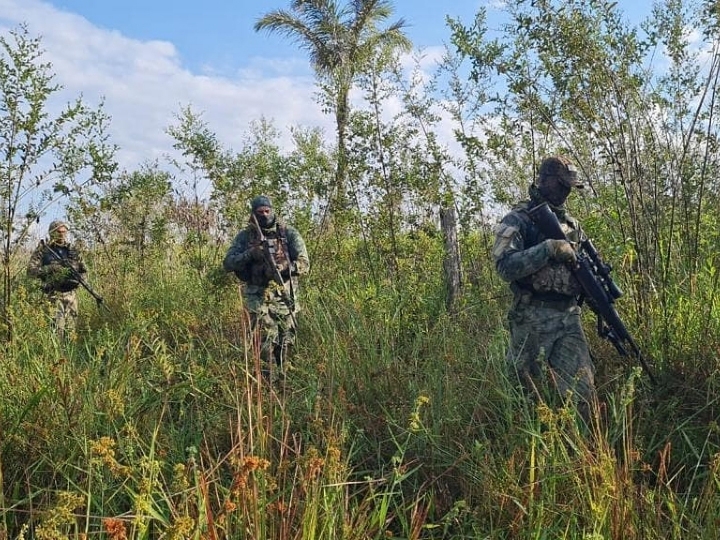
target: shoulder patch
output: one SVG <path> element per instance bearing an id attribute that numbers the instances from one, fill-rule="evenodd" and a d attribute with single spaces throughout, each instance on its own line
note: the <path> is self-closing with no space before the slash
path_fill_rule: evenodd
<path id="1" fill-rule="evenodd" d="M 514 237 L 519 231 L 517 227 L 503 223 L 499 223 L 495 229 L 495 240 L 492 252 L 492 255 L 495 260 L 499 259 L 511 245 Z"/>
<path id="2" fill-rule="evenodd" d="M 520 230 L 516 227 L 502 222 L 495 226 L 494 231 L 496 237 L 500 237 L 504 238 L 511 237 Z"/>

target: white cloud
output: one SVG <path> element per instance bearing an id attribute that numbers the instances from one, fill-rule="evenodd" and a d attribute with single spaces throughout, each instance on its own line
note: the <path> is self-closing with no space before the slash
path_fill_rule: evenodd
<path id="1" fill-rule="evenodd" d="M 410 54 L 406 54 L 401 57 L 402 67 L 407 70 L 412 70 L 416 68 L 420 68 L 424 71 L 433 71 L 442 61 L 446 54 L 446 50 L 444 46 L 436 46 L 432 47 L 426 47 L 419 51 L 416 51 Z"/>
<path id="2" fill-rule="evenodd" d="M 283 135 L 283 144 L 291 145 L 290 128 L 296 126 L 321 126 L 330 141 L 334 140 L 333 117 L 323 114 L 314 96 L 317 91 L 312 75 L 295 75 L 308 72 L 307 62 L 301 65 L 302 59 L 264 58 L 248 58 L 243 68 L 230 76 L 202 67 L 202 73 L 194 73 L 184 65 L 176 47 L 168 41 L 143 41 L 129 38 L 117 31 L 96 26 L 81 16 L 60 10 L 40 0 L 0 0 L 0 31 L 5 32 L 23 22 L 27 23 L 31 35 L 41 37 L 47 60 L 52 63 L 57 82 L 65 87 L 57 107 L 82 94 L 86 103 L 97 104 L 104 98 L 106 112 L 111 116 L 110 130 L 112 141 L 119 146 L 118 159 L 122 168 L 133 170 L 145 161 L 157 159 L 163 162 L 166 155 L 173 154 L 173 139 L 164 131 L 176 122 L 175 115 L 188 105 L 196 112 L 200 112 L 223 146 L 239 149 L 252 122 L 264 117 L 271 120 Z M 444 47 L 429 47 L 402 58 L 405 71 L 413 70 L 424 84 L 445 52 Z M 436 127 L 440 140 L 452 145 L 452 123 L 444 112 L 437 110 L 444 121 Z M 384 108 L 391 117 L 404 109 L 400 96 L 387 98 Z"/>
<path id="3" fill-rule="evenodd" d="M 159 158 L 172 151 L 172 138 L 164 132 L 182 107 L 189 105 L 197 112 L 203 112 L 203 117 L 224 146 L 238 148 L 250 123 L 262 116 L 272 120 L 284 134 L 286 143 L 290 140 L 289 127 L 298 125 L 322 127 L 332 133 L 332 119 L 322 114 L 312 95 L 316 90 L 312 77 L 291 78 L 284 76 L 286 65 L 278 64 L 279 71 L 272 71 L 275 61 L 252 58 L 250 65 L 231 78 L 218 76 L 208 72 L 197 74 L 185 68 L 175 46 L 167 41 L 141 41 L 129 38 L 116 31 L 97 27 L 81 16 L 60 10 L 39 0 L 0 0 L 0 31 L 4 32 L 26 22 L 31 36 L 40 36 L 46 53 L 44 60 L 51 62 L 56 81 L 63 86 L 62 103 L 81 95 L 87 103 L 96 104 L 104 97 L 105 109 L 112 118 L 110 129 L 112 139 L 120 148 L 118 156 L 122 167 L 132 169 L 145 160 Z"/>

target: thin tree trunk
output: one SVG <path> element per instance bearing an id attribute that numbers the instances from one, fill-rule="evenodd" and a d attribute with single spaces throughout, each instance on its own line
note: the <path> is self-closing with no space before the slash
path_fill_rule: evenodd
<path id="1" fill-rule="evenodd" d="M 349 119 L 349 89 L 344 86 L 339 91 L 336 107 L 337 151 L 337 159 L 335 175 L 335 194 L 334 201 L 331 202 L 331 215 L 347 210 L 347 169 L 348 155 L 346 135 Z"/>
<path id="2" fill-rule="evenodd" d="M 460 257 L 457 235 L 456 224 L 456 214 L 454 206 L 440 208 L 440 218 L 443 235 L 445 255 L 443 264 L 446 294 L 446 308 L 448 313 L 455 313 L 457 306 L 457 301 L 460 295 L 462 284 Z"/>
<path id="3" fill-rule="evenodd" d="M 9 343 L 13 337 L 13 331 L 12 322 L 10 316 L 10 304 L 12 296 L 12 281 L 11 258 L 11 242 L 10 235 L 8 232 L 3 246 L 2 261 L 3 286 L 2 305 L 0 308 L 0 316 L 4 333 L 4 340 Z M 6 224 L 7 232 L 12 230 L 11 224 Z"/>

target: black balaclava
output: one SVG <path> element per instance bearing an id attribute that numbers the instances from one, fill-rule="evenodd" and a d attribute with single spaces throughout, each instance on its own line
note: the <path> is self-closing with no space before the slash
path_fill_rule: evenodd
<path id="1" fill-rule="evenodd" d="M 275 222 L 275 215 L 272 209 L 272 203 L 268 197 L 264 195 L 260 195 L 253 198 L 251 202 L 252 211 L 256 218 L 261 228 L 266 229 L 272 227 Z M 262 215 L 256 212 L 260 207 L 267 207 L 271 209 L 271 213 L 268 215 Z"/>

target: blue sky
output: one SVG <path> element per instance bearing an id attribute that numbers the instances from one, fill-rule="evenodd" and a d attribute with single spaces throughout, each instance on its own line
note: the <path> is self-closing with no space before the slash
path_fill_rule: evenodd
<path id="1" fill-rule="evenodd" d="M 46 0 L 48 4 L 60 9 L 81 15 L 93 24 L 107 29 L 120 31 L 129 38 L 140 40 L 167 40 L 175 45 L 185 65 L 194 70 L 209 69 L 222 72 L 229 69 L 240 69 L 258 58 L 277 57 L 304 57 L 289 41 L 281 37 L 255 33 L 252 26 L 258 18 L 271 10 L 288 8 L 290 0 Z M 441 45 L 449 38 L 445 20 L 447 15 L 470 23 L 480 7 L 486 8 L 491 21 L 501 12 L 502 0 L 452 0 L 448 1 L 394 0 L 395 14 L 392 20 L 403 18 L 407 24 L 406 32 L 418 49 Z M 649 0 L 621 0 L 620 4 L 631 17 L 649 10 Z"/>
<path id="2" fill-rule="evenodd" d="M 332 118 L 322 113 L 314 97 L 316 90 L 306 53 L 281 36 L 254 32 L 253 25 L 259 17 L 270 10 L 287 7 L 290 0 L 0 0 L 0 32 L 26 23 L 32 36 L 39 35 L 58 82 L 65 88 L 58 98 L 63 103 L 80 95 L 90 104 L 105 102 L 105 110 L 112 116 L 110 131 L 113 141 L 121 148 L 118 157 L 122 168 L 133 169 L 150 160 L 162 160 L 172 152 L 172 139 L 165 131 L 182 107 L 190 106 L 202 116 L 225 147 L 240 148 L 250 123 L 263 117 L 270 118 L 288 142 L 290 126 L 317 126 L 333 136 Z M 491 29 L 500 12 L 500 0 L 452 0 L 448 2 L 413 0 L 394 0 L 396 18 L 404 18 L 408 26 L 406 31 L 416 48 L 423 52 L 427 69 L 441 53 L 449 35 L 445 21 L 448 14 L 469 24 L 480 6 L 487 7 Z M 646 3 L 623 0 L 622 4 L 647 11 Z"/>
<path id="3" fill-rule="evenodd" d="M 167 40 L 175 45 L 185 65 L 194 70 L 208 69 L 221 72 L 243 68 L 257 58 L 303 56 L 290 42 L 282 37 L 256 33 L 253 29 L 254 22 L 266 12 L 289 7 L 289 0 L 207 0 L 201 1 L 171 0 L 51 0 L 47 3 L 61 9 L 79 14 L 98 26 L 118 30 L 128 37 L 140 40 Z M 480 4 L 489 4 L 483 0 L 456 0 L 449 2 L 410 0 L 394 0 L 395 16 L 392 20 L 403 18 L 408 24 L 407 33 L 418 48 L 441 45 L 448 36 L 444 16 L 450 15 L 470 22 Z"/>
<path id="4" fill-rule="evenodd" d="M 40 36 L 58 82 L 64 86 L 62 98 L 66 101 L 80 95 L 91 104 L 104 99 L 105 109 L 112 117 L 110 130 L 114 141 L 121 148 L 118 157 L 122 168 L 136 168 L 145 161 L 159 159 L 172 152 L 172 140 L 165 131 L 181 108 L 189 105 L 200 113 L 225 147 L 237 148 L 241 145 L 250 123 L 263 117 L 271 119 L 289 142 L 290 126 L 316 126 L 333 133 L 332 118 L 320 111 L 315 99 L 314 78 L 305 52 L 281 36 L 254 32 L 253 25 L 258 18 L 269 11 L 287 7 L 290 1 L 272 0 L 0 0 L 0 32 L 26 22 L 32 36 Z M 449 8 L 438 2 L 422 2 L 418 0 L 396 0 L 393 21 L 402 17 L 407 23 L 406 32 L 418 49 L 431 58 L 439 55 L 448 36 L 445 20 L 446 13 L 470 22 L 484 0 L 455 0 Z"/>

